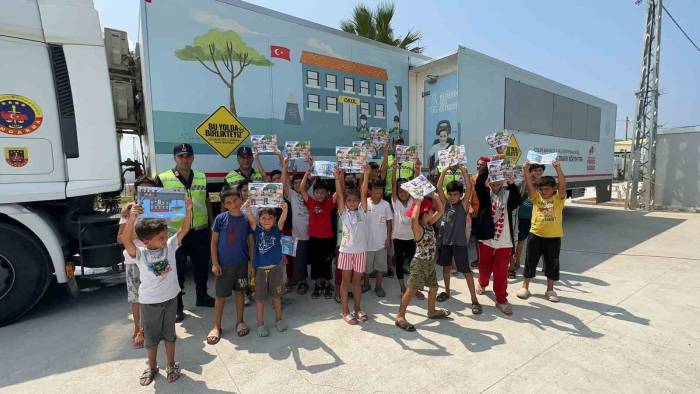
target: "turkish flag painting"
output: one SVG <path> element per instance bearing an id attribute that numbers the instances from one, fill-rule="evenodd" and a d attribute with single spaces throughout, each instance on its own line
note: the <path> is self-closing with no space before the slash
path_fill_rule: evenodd
<path id="1" fill-rule="evenodd" d="M 284 59 L 290 61 L 290 52 L 289 48 L 281 46 L 277 46 L 271 45 L 270 48 L 270 56 L 273 57 Z"/>

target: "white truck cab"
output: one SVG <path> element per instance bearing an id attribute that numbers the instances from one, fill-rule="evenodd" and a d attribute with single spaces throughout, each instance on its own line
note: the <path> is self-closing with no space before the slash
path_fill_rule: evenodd
<path id="1" fill-rule="evenodd" d="M 112 213 L 99 209 L 97 201 L 100 194 L 120 191 L 122 186 L 118 145 L 108 69 L 98 15 L 91 0 L 3 0 L 3 10 L 0 14 L 0 151 L 4 158 L 0 162 L 0 303 L 0 325 L 8 323 L 30 310 L 41 297 L 54 274 L 58 282 L 67 282 L 66 262 L 72 263 L 78 254 L 82 266 L 108 261 L 118 261 L 119 248 L 115 245 L 99 249 L 90 246 L 107 245 L 114 242 L 114 219 L 108 219 Z M 104 258 L 115 254 L 115 259 Z"/>

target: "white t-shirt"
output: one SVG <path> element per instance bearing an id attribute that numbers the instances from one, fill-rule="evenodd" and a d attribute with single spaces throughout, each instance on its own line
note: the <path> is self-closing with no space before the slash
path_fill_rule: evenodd
<path id="1" fill-rule="evenodd" d="M 300 240 L 309 240 L 308 228 L 309 224 L 309 212 L 305 202 L 301 194 L 296 192 L 290 186 L 289 191 L 289 199 L 291 204 L 292 222 L 292 236 Z"/>
<path id="2" fill-rule="evenodd" d="M 393 212 L 392 235 L 392 239 L 407 240 L 413 240 L 414 238 L 411 223 L 411 218 L 406 216 L 405 214 L 411 207 L 413 203 L 413 199 L 410 196 L 405 207 L 402 202 L 396 198 L 392 198 Z"/>
<path id="3" fill-rule="evenodd" d="M 494 236 L 492 239 L 480 241 L 490 247 L 495 249 L 508 248 L 512 248 L 513 246 L 511 238 L 510 225 L 510 218 L 507 209 L 507 205 L 508 191 L 502 191 L 501 200 L 499 200 L 499 196 L 491 192 L 492 208 L 492 212 L 494 224 Z"/>
<path id="4" fill-rule="evenodd" d="M 375 205 L 369 197 L 367 203 L 368 210 L 369 234 L 367 251 L 378 251 L 385 247 L 385 242 L 387 238 L 387 221 L 392 221 L 393 214 L 390 206 L 388 202 L 382 199 Z"/>
<path id="5" fill-rule="evenodd" d="M 352 211 L 346 208 L 340 217 L 340 221 L 342 224 L 342 235 L 339 248 L 340 252 L 351 253 L 367 252 L 368 224 L 368 215 L 361 206 L 356 210 Z"/>
<path id="6" fill-rule="evenodd" d="M 178 281 L 177 275 L 175 254 L 180 245 L 177 235 L 172 235 L 167 241 L 165 249 L 150 249 L 143 247 L 138 247 L 136 255 L 136 264 L 138 265 L 140 273 L 139 302 L 143 304 L 152 304 L 164 302 L 176 297 L 181 290 Z M 128 255 L 127 251 L 123 252 Z"/>

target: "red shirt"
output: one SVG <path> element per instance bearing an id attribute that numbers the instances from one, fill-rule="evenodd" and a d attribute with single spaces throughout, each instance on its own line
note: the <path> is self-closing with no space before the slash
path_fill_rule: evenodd
<path id="1" fill-rule="evenodd" d="M 316 201 L 313 197 L 309 196 L 306 205 L 309 210 L 309 225 L 308 232 L 309 236 L 319 238 L 333 238 L 332 225 L 332 212 L 335 206 L 335 203 L 332 197 L 328 197 L 325 201 L 321 202 Z"/>

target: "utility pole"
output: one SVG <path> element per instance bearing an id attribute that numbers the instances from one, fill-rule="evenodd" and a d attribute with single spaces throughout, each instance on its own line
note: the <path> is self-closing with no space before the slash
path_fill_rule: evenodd
<path id="1" fill-rule="evenodd" d="M 628 183 L 627 208 L 652 210 L 654 205 L 654 190 L 656 151 L 656 141 L 658 114 L 659 80 L 659 65 L 660 57 L 662 0 L 648 0 L 648 6 L 641 66 L 641 77 L 639 89 L 636 93 L 634 140 L 632 144 L 632 177 Z M 635 1 L 638 5 L 641 0 Z"/>
<path id="2" fill-rule="evenodd" d="M 624 153 L 623 166 L 623 180 L 627 182 L 627 170 L 629 154 L 629 150 L 631 150 L 631 143 L 630 145 L 630 149 L 628 150 L 626 149 Z M 628 136 L 629 118 L 627 115 L 625 118 L 625 144 L 626 144 L 628 140 Z"/>

